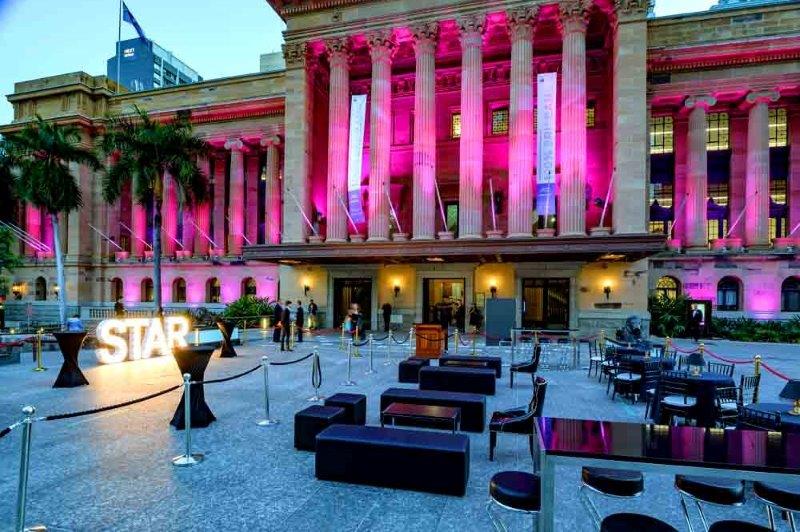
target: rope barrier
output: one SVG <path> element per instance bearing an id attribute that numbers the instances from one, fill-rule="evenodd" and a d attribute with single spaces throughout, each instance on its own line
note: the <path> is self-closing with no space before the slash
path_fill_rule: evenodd
<path id="1" fill-rule="evenodd" d="M 12 431 L 22 424 L 21 420 L 1 430 L 0 431 L 0 439 L 1 439 L 7 435 Z"/>
<path id="2" fill-rule="evenodd" d="M 225 382 L 237 379 L 253 372 L 262 367 L 260 364 L 252 368 L 243 372 L 232 376 L 216 379 L 205 381 L 193 381 L 192 384 L 212 384 Z"/>
<path id="3" fill-rule="evenodd" d="M 360 347 L 368 344 L 370 340 L 366 339 L 362 342 L 360 343 L 353 342 L 353 347 Z"/>
<path id="4" fill-rule="evenodd" d="M 35 419 L 35 421 L 52 421 L 84 416 L 120 408 L 146 401 L 168 393 L 180 388 L 184 385 L 180 384 L 143 397 L 116 404 L 89 410 L 82 411 L 63 414 L 59 414 L 40 417 Z"/>
<path id="5" fill-rule="evenodd" d="M 791 380 L 788 376 L 774 369 L 765 363 L 761 361 L 761 367 L 765 369 L 780 379 L 788 381 Z"/>
<path id="6" fill-rule="evenodd" d="M 731 359 L 717 354 L 706 348 L 703 352 L 716 359 L 729 364 L 741 365 L 752 364 L 753 360 L 745 360 Z M 788 376 L 769 366 L 769 365 L 762 361 L 760 366 L 779 378 L 787 381 L 792 380 Z M 671 347 L 680 353 L 689 354 L 699 352 L 699 349 L 687 350 L 680 349 L 672 345 Z"/>
<path id="7" fill-rule="evenodd" d="M 405 339 L 401 341 L 397 339 L 397 337 L 393 335 L 392 334 L 392 339 L 395 343 L 400 344 L 404 344 L 408 342 L 410 338 L 411 334 L 410 331 L 405 338 Z"/>
<path id="8" fill-rule="evenodd" d="M 301 362 L 309 358 L 315 354 L 312 352 L 307 355 L 297 359 L 291 361 L 277 362 L 270 362 L 269 364 L 273 366 L 280 366 L 289 365 Z"/>
<path id="9" fill-rule="evenodd" d="M 387 334 L 381 338 L 379 338 L 373 337 L 373 341 L 377 341 L 378 342 L 386 340 L 389 338 L 389 334 Z"/>
<path id="10" fill-rule="evenodd" d="M 751 364 L 754 362 L 751 360 L 741 360 L 729 359 L 725 357 L 718 355 L 714 353 L 709 349 L 705 349 L 703 353 L 710 355 L 711 357 L 729 364 Z"/>

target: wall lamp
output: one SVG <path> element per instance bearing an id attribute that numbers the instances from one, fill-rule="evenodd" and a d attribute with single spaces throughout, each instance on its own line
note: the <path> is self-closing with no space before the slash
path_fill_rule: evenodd
<path id="1" fill-rule="evenodd" d="M 490 290 L 491 296 L 492 298 L 496 298 L 497 294 L 497 290 L 498 290 L 496 286 L 492 285 L 491 287 L 490 285 Z"/>
<path id="2" fill-rule="evenodd" d="M 603 289 L 603 293 L 604 293 L 607 300 L 609 300 L 612 289 L 610 285 L 605 285 Z"/>
<path id="3" fill-rule="evenodd" d="M 307 284 L 306 283 L 303 287 L 304 292 L 304 296 L 307 296 L 309 291 L 311 290 L 310 286 Z"/>
<path id="4" fill-rule="evenodd" d="M 393 288 L 394 296 L 396 298 L 398 297 L 401 290 L 400 286 L 397 284 L 395 284 Z"/>
<path id="5" fill-rule="evenodd" d="M 16 300 L 21 300 L 24 292 L 23 285 L 19 284 L 13 284 L 11 290 Z"/>

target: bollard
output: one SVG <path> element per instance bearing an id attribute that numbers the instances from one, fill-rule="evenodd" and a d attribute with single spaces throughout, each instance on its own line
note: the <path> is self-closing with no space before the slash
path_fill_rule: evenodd
<path id="1" fill-rule="evenodd" d="M 670 346 L 671 342 L 671 338 L 667 335 L 665 338 L 664 350 L 662 354 L 663 357 L 668 357 L 669 355 Z"/>
<path id="2" fill-rule="evenodd" d="M 262 317 L 260 320 L 260 326 L 262 339 L 266 339 L 268 335 L 269 323 L 269 318 L 267 317 Z"/>
<path id="3" fill-rule="evenodd" d="M 26 508 L 27 486 L 29 473 L 32 425 L 33 421 L 32 417 L 36 411 L 33 406 L 25 406 L 22 411 L 26 418 L 22 422 L 23 427 L 21 448 L 17 503 L 17 517 L 15 531 L 20 532 L 30 529 L 44 529 L 44 527 L 39 527 L 25 528 L 25 522 Z"/>
<path id="4" fill-rule="evenodd" d="M 761 355 L 754 355 L 754 376 L 760 376 L 761 372 L 762 359 Z M 756 386 L 754 390 L 753 403 L 759 403 L 759 386 Z"/>
<path id="5" fill-rule="evenodd" d="M 36 352 L 36 367 L 32 370 L 38 372 L 42 372 L 48 369 L 42 365 L 42 329 L 38 329 L 36 336 L 36 341 L 34 345 L 34 348 Z"/>
<path id="6" fill-rule="evenodd" d="M 700 342 L 698 348 L 700 355 L 704 355 L 705 351 L 705 347 L 703 342 Z"/>
<path id="7" fill-rule="evenodd" d="M 454 343 L 455 345 L 454 352 L 456 356 L 458 355 L 459 343 L 460 339 L 459 330 L 457 326 L 454 333 Z"/>
<path id="8" fill-rule="evenodd" d="M 416 344 L 415 327 L 412 326 L 409 331 L 409 354 L 410 356 L 414 356 L 416 349 Z"/>
<path id="9" fill-rule="evenodd" d="M 184 413 L 185 451 L 183 455 L 180 455 L 172 459 L 173 465 L 179 467 L 186 467 L 195 465 L 203 461 L 204 457 L 203 453 L 191 453 L 191 390 L 190 374 L 186 373 L 183 375 L 184 385 Z"/>
<path id="10" fill-rule="evenodd" d="M 270 413 L 269 388 L 269 361 L 268 356 L 262 356 L 261 360 L 262 362 L 264 382 L 264 406 L 265 418 L 256 422 L 257 425 L 262 426 L 268 426 L 277 425 L 279 421 L 271 418 Z"/>
<path id="11" fill-rule="evenodd" d="M 194 346 L 198 346 L 199 344 L 199 330 L 196 326 L 194 329 Z"/>
<path id="12" fill-rule="evenodd" d="M 355 386 L 356 382 L 352 381 L 352 368 L 353 346 L 353 341 L 352 338 L 349 342 L 348 348 L 347 371 L 347 380 L 342 384 L 345 386 Z"/>
<path id="13" fill-rule="evenodd" d="M 393 341 L 393 332 L 391 327 L 388 332 L 388 336 L 386 341 L 387 343 L 386 355 L 386 359 L 384 362 L 384 366 L 391 365 L 391 350 Z"/>
<path id="14" fill-rule="evenodd" d="M 312 360 L 312 385 L 314 388 L 314 395 L 307 400 L 313 402 L 319 402 L 324 400 L 324 397 L 319 395 L 319 389 L 321 386 L 321 369 L 319 361 L 319 353 L 318 349 L 314 349 Z"/>
<path id="15" fill-rule="evenodd" d="M 369 366 L 365 373 L 366 374 L 372 374 L 376 373 L 373 366 L 373 351 L 374 353 L 373 344 L 374 339 L 372 331 L 368 334 L 369 350 Z"/>

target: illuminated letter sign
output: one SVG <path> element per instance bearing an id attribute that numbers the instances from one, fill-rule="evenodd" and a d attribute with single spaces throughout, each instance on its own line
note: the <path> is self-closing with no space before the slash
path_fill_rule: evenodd
<path id="1" fill-rule="evenodd" d="M 105 364 L 116 363 L 126 360 L 136 360 L 150 357 L 154 355 L 171 355 L 173 347 L 183 347 L 188 345 L 184 337 L 189 331 L 189 320 L 181 316 L 171 316 L 163 319 L 150 318 L 111 319 L 102 321 L 97 327 L 96 334 L 101 347 L 96 350 L 96 354 L 98 361 Z"/>

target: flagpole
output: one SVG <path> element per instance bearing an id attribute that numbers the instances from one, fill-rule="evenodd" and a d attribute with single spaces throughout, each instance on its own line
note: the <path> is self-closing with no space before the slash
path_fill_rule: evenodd
<path id="1" fill-rule="evenodd" d="M 120 0 L 119 4 L 118 23 L 118 30 L 117 53 L 117 66 L 116 79 L 117 85 L 116 92 L 119 93 L 120 91 L 120 79 L 121 57 L 121 35 L 122 13 L 123 0 Z"/>

